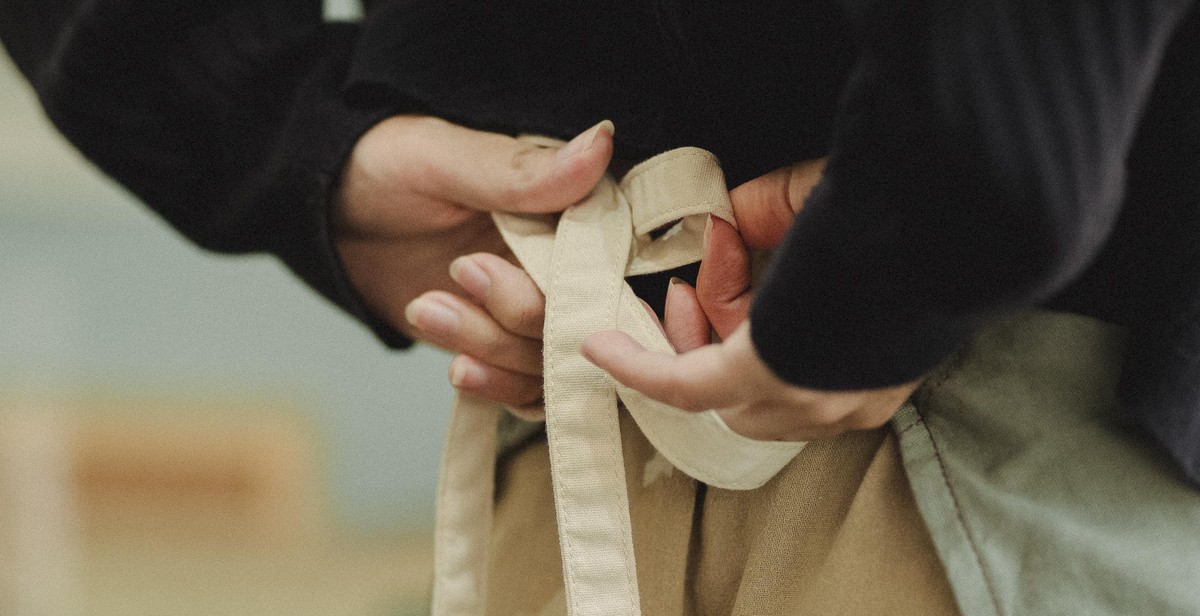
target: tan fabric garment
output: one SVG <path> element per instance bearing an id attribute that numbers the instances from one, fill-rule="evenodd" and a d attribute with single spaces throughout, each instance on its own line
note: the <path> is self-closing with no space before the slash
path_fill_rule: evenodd
<path id="1" fill-rule="evenodd" d="M 733 220 L 725 184 L 715 157 L 701 150 L 686 148 L 665 153 L 635 167 L 619 183 L 605 177 L 588 198 L 558 216 L 495 216 L 498 228 L 547 299 L 545 334 L 546 438 L 516 451 L 499 466 L 495 509 L 491 482 L 497 406 L 462 396 L 452 419 L 440 484 L 433 612 L 441 616 L 536 614 L 613 615 L 754 614 L 935 614 L 952 612 L 944 579 L 904 482 L 893 441 L 882 432 L 863 433 L 822 442 L 809 453 L 803 444 L 752 440 L 731 431 L 714 412 L 690 413 L 669 407 L 612 381 L 578 353 L 580 342 L 591 332 L 618 327 L 650 350 L 673 351 L 624 280 L 627 276 L 667 270 L 699 257 L 704 224 L 710 214 Z"/>
<path id="2" fill-rule="evenodd" d="M 655 453 L 626 412 L 621 414 L 621 427 L 643 613 L 656 616 L 749 614 L 767 616 L 778 614 L 913 615 L 930 616 L 957 614 L 950 588 L 913 501 L 890 429 L 855 433 L 811 444 L 783 471 L 759 490 L 735 491 L 707 488 L 674 469 Z M 546 440 L 538 438 L 499 462 L 497 504 L 490 548 L 488 613 L 496 616 L 565 614 Z"/>
<path id="3" fill-rule="evenodd" d="M 694 413 L 674 408 L 614 382 L 578 352 L 585 336 L 616 327 L 650 350 L 669 353 L 674 350 L 624 280 L 628 276 L 663 271 L 695 261 L 701 254 L 704 226 L 710 215 L 734 220 L 719 163 L 712 154 L 695 148 L 680 148 L 655 157 L 635 167 L 619 182 L 605 176 L 588 197 L 557 216 L 494 215 L 498 230 L 547 299 L 543 342 L 546 421 L 556 522 L 564 573 L 565 599 L 573 616 L 638 616 L 642 613 L 619 424 L 618 397 L 668 465 L 710 485 L 739 490 L 759 488 L 790 463 L 805 443 L 753 440 L 731 431 L 714 411 Z M 448 434 L 439 484 L 432 611 L 436 616 L 474 616 L 484 611 L 488 592 L 486 527 L 491 514 L 493 462 L 479 454 L 495 451 L 498 405 L 463 395 L 458 398 Z"/>

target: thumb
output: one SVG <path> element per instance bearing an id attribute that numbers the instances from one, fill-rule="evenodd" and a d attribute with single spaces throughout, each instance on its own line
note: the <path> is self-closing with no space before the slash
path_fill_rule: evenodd
<path id="1" fill-rule="evenodd" d="M 770 172 L 735 188 L 730 194 L 738 229 L 748 248 L 753 249 L 769 249 L 780 244 L 795 215 L 802 207 L 804 202 L 821 177 L 826 162 L 824 158 L 809 160 Z"/>
<path id="2" fill-rule="evenodd" d="M 498 134 L 478 131 L 446 123 L 446 133 L 439 138 L 440 147 L 428 149 L 428 170 L 433 171 L 433 192 L 449 201 L 477 210 L 529 213 L 543 213 L 560 211 L 586 197 L 604 174 L 612 157 L 614 127 L 611 121 L 605 120 L 577 136 L 562 147 L 547 147 Z"/>

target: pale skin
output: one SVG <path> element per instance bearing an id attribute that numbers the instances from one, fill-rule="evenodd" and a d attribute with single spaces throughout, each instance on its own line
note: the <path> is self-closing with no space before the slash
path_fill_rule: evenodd
<path id="1" fill-rule="evenodd" d="M 581 350 L 586 357 L 622 383 L 673 406 L 692 411 L 717 409 L 731 429 L 749 437 L 764 440 L 809 440 L 834 436 L 847 431 L 875 428 L 885 424 L 921 382 L 915 381 L 885 388 L 856 391 L 827 391 L 795 386 L 778 378 L 757 354 L 751 341 L 748 314 L 752 296 L 748 250 L 776 246 L 820 176 L 823 161 L 808 161 L 764 175 L 731 192 L 738 229 L 716 218 L 708 231 L 707 252 L 694 289 L 682 281 L 670 284 L 666 301 L 664 331 L 679 353 L 675 356 L 647 351 L 622 332 L 600 332 L 587 338 Z M 520 366 L 496 365 L 468 349 L 499 338 L 493 333 L 485 337 L 461 332 L 456 344 L 444 345 L 460 353 L 451 364 L 451 379 L 462 391 L 519 406 L 535 401 L 541 397 L 540 364 L 539 340 L 544 300 L 524 271 L 493 255 L 474 254 L 455 261 L 451 274 L 483 309 L 483 317 L 493 316 L 489 329 L 505 329 L 521 339 Z M 710 342 L 714 331 L 721 342 Z"/>
<path id="2" fill-rule="evenodd" d="M 347 275 L 369 309 L 405 334 L 471 356 L 506 377 L 488 389 L 498 399 L 517 400 L 532 382 L 541 383 L 540 359 L 540 320 L 519 302 L 533 297 L 522 280 L 511 281 L 514 271 L 524 275 L 504 259 L 511 258 L 487 212 L 559 212 L 588 194 L 606 170 L 612 155 L 612 123 L 600 123 L 561 148 L 542 148 L 503 135 L 472 130 L 435 118 L 419 116 L 396 116 L 373 127 L 355 145 L 334 198 L 333 235 Z M 504 293 L 488 293 L 485 284 L 471 286 L 471 268 L 450 268 L 456 257 L 481 251 L 490 254 L 474 259 Z M 480 300 L 476 302 L 461 299 L 455 277 Z M 514 299 L 507 298 L 509 288 L 516 289 Z"/>

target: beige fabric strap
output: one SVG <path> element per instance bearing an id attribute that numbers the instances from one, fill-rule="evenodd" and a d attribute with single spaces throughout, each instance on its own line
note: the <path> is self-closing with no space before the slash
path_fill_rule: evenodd
<path id="1" fill-rule="evenodd" d="M 486 595 L 486 561 L 493 506 L 496 430 L 501 408 L 494 403 L 459 394 L 452 414 L 442 461 L 437 494 L 437 512 L 434 535 L 435 558 L 434 569 L 435 587 L 432 600 L 432 614 L 483 614 Z"/>
<path id="2" fill-rule="evenodd" d="M 700 259 L 707 215 L 734 221 L 723 177 L 715 157 L 701 149 L 685 148 L 660 155 L 634 168 L 619 184 L 606 176 L 587 199 L 558 216 L 494 215 L 502 235 L 547 298 L 544 343 L 546 418 L 567 605 L 570 614 L 640 614 L 618 419 L 618 395 L 649 441 L 677 468 L 700 481 L 725 489 L 749 489 L 761 486 L 788 463 L 805 444 L 757 441 L 734 434 L 714 412 L 692 413 L 672 408 L 617 384 L 578 354 L 582 339 L 598 330 L 621 329 L 649 350 L 675 352 L 624 280 L 625 276 L 663 271 Z M 494 462 L 480 459 L 480 453 L 494 451 L 494 431 L 489 435 L 479 422 L 495 420 L 495 411 L 480 412 L 481 403 L 461 397 L 452 418 L 443 465 L 436 536 L 434 615 L 482 613 L 484 586 L 482 564 L 490 515 Z M 663 234 L 652 238 L 651 232 L 670 226 Z M 476 525 L 471 529 L 457 527 L 463 523 Z"/>

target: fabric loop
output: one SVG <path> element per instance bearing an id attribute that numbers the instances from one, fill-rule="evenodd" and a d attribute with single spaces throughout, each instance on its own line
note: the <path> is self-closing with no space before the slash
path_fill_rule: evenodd
<path id="1" fill-rule="evenodd" d="M 703 233 L 709 214 L 735 223 L 722 172 L 714 155 L 694 147 L 664 153 L 633 168 L 619 184 L 606 175 L 588 197 L 559 216 L 492 214 L 505 240 L 547 299 L 544 343 L 546 423 L 567 605 L 569 614 L 640 614 L 618 415 L 618 396 L 648 440 L 675 467 L 699 481 L 725 489 L 753 489 L 768 481 L 799 453 L 805 443 L 756 441 L 733 432 L 714 411 L 695 413 L 673 408 L 615 383 L 578 353 L 583 339 L 594 332 L 619 328 L 648 349 L 674 354 L 674 350 L 624 280 L 625 276 L 660 272 L 699 260 L 702 254 Z M 458 591 L 482 597 L 486 585 L 478 568 L 486 541 L 475 532 L 463 532 L 464 541 L 480 542 L 475 555 L 442 534 L 469 519 L 462 508 L 490 506 L 481 495 L 492 495 L 492 467 L 464 451 L 495 451 L 495 433 L 463 429 L 458 415 L 472 411 L 459 399 L 446 447 L 439 500 L 434 614 L 479 614 L 483 602 L 444 596 Z M 456 481 L 472 463 L 477 470 L 475 485 Z M 479 511 L 475 522 L 490 519 L 490 512 Z"/>

